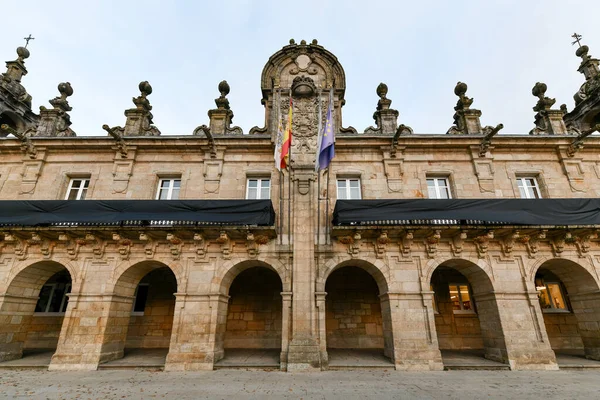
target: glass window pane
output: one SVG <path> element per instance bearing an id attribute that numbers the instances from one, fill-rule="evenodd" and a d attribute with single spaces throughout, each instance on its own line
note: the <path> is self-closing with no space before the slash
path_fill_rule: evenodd
<path id="1" fill-rule="evenodd" d="M 90 180 L 86 179 L 84 180 L 83 181 L 83 186 L 86 190 L 89 186 L 89 181 Z"/>
<path id="2" fill-rule="evenodd" d="M 337 182 L 338 184 L 338 188 L 344 188 L 345 190 L 346 184 L 346 180 L 339 180 Z"/>
<path id="3" fill-rule="evenodd" d="M 265 179 L 261 180 L 261 188 L 267 188 L 267 190 L 270 186 L 270 180 L 268 179 Z"/>
<path id="4" fill-rule="evenodd" d="M 527 194 L 524 188 L 520 185 L 519 186 L 519 190 L 521 199 L 522 198 L 528 198 L 527 195 Z"/>
<path id="5" fill-rule="evenodd" d="M 458 287 L 455 285 L 450 285 L 449 287 L 450 301 L 451 301 L 453 306 L 453 310 L 461 310 L 461 306 L 460 301 Z"/>
<path id="6" fill-rule="evenodd" d="M 68 198 L 66 199 L 71 200 L 77 200 L 78 189 L 73 189 L 69 191 Z"/>
<path id="7" fill-rule="evenodd" d="M 350 190 L 350 199 L 360 199 L 360 191 L 358 187 L 354 188 L 351 187 Z"/>
<path id="8" fill-rule="evenodd" d="M 180 191 L 179 188 L 174 188 L 172 192 L 171 199 L 175 200 L 179 199 L 179 195 Z"/>
<path id="9" fill-rule="evenodd" d="M 159 193 L 159 200 L 167 200 L 168 198 L 168 188 L 161 188 L 160 192 Z"/>
<path id="10" fill-rule="evenodd" d="M 270 197 L 269 193 L 270 191 L 268 187 L 266 188 L 262 188 L 260 194 L 261 192 L 260 199 L 269 199 Z"/>
<path id="11" fill-rule="evenodd" d="M 81 185 L 81 180 L 75 179 L 72 180 L 72 186 L 70 187 L 78 189 Z"/>
<path id="12" fill-rule="evenodd" d="M 80 200 L 84 200 L 86 196 L 87 192 L 87 189 L 82 189 L 80 193 L 79 201 Z"/>
<path id="13" fill-rule="evenodd" d="M 258 181 L 255 179 L 252 179 L 248 180 L 248 187 L 251 188 L 257 188 L 258 184 Z"/>
<path id="14" fill-rule="evenodd" d="M 339 199 L 346 199 L 346 193 L 345 188 L 339 187 L 338 186 L 337 197 Z"/>
<path id="15" fill-rule="evenodd" d="M 449 199 L 449 193 L 448 188 L 444 187 L 440 187 L 439 190 L 441 200 L 442 199 Z"/>
<path id="16" fill-rule="evenodd" d="M 248 199 L 257 199 L 257 189 L 255 186 L 254 188 L 250 187 L 248 189 Z"/>
<path id="17" fill-rule="evenodd" d="M 50 300 L 50 305 L 48 309 L 48 312 L 61 312 L 60 307 L 62 303 L 64 295 L 65 295 L 65 284 L 56 284 L 54 292 Z"/>
<path id="18" fill-rule="evenodd" d="M 161 180 L 161 187 L 162 189 L 166 189 L 170 187 L 170 181 L 168 180 Z"/>
<path id="19" fill-rule="evenodd" d="M 518 187 L 521 189 L 524 185 L 524 180 L 520 178 L 518 178 L 517 181 Z"/>
<path id="20" fill-rule="evenodd" d="M 566 310 L 567 309 L 565 300 L 564 299 L 558 283 L 547 283 L 547 285 L 548 291 L 554 305 L 554 308 L 558 309 L 562 309 Z"/>
<path id="21" fill-rule="evenodd" d="M 431 179 L 427 179 L 427 186 L 430 188 L 434 188 L 435 186 L 435 180 L 430 178 Z"/>
<path id="22" fill-rule="evenodd" d="M 437 193 L 435 189 L 435 187 L 428 187 L 428 198 L 433 199 L 437 198 Z"/>
<path id="23" fill-rule="evenodd" d="M 181 182 L 180 180 L 176 179 L 174 180 L 173 181 L 173 187 L 176 188 L 180 188 Z"/>
<path id="24" fill-rule="evenodd" d="M 464 285 L 459 285 L 462 302 L 463 308 L 465 310 L 473 310 L 469 293 L 468 288 L 468 286 Z"/>
<path id="25" fill-rule="evenodd" d="M 354 180 L 349 180 L 349 186 L 352 188 L 358 188 L 359 186 L 359 180 L 353 179 Z"/>

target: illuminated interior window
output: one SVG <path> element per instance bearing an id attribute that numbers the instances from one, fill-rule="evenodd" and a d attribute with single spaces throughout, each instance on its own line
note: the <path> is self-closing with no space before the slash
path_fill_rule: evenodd
<path id="1" fill-rule="evenodd" d="M 566 297 L 563 292 L 562 286 L 559 281 L 554 282 L 550 281 L 546 281 L 543 277 L 537 276 L 535 282 L 541 309 L 546 312 L 568 312 L 569 308 L 566 301 Z"/>
<path id="2" fill-rule="evenodd" d="M 450 299 L 452 303 L 454 312 L 457 313 L 465 312 L 470 313 L 474 313 L 475 311 L 473 306 L 469 289 L 468 285 L 462 284 L 450 284 L 449 289 Z"/>

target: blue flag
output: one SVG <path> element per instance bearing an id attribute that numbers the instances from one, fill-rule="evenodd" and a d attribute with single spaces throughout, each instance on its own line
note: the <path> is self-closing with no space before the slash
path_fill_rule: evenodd
<path id="1" fill-rule="evenodd" d="M 318 153 L 318 170 L 326 169 L 335 155 L 334 144 L 335 140 L 332 114 L 333 110 L 333 97 L 330 93 L 330 99 L 325 122 L 323 129 L 322 137 L 320 141 L 320 145 Z"/>

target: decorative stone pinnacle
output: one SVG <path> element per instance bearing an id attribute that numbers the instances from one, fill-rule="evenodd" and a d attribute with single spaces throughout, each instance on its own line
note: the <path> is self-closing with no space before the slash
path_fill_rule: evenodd
<path id="1" fill-rule="evenodd" d="M 552 98 L 546 97 L 545 98 L 545 94 L 548 86 L 544 83 L 537 82 L 532 89 L 532 94 L 540 99 L 538 100 L 536 106 L 532 108 L 534 111 L 539 112 L 545 110 L 549 110 L 555 104 L 556 100 Z"/>
<path id="2" fill-rule="evenodd" d="M 148 81 L 143 81 L 138 85 L 141 95 L 132 99 L 133 103 L 136 105 L 137 109 L 149 111 L 153 109 L 147 97 L 152 93 L 152 88 Z M 150 119 L 150 125 L 152 122 Z"/>
<path id="3" fill-rule="evenodd" d="M 456 85 L 454 91 L 455 95 L 459 97 L 457 104 L 454 109 L 456 111 L 469 109 L 473 102 L 473 98 L 466 97 L 466 93 L 468 88 L 467 84 L 459 81 Z"/>
<path id="4" fill-rule="evenodd" d="M 25 47 L 18 47 L 16 51 L 18 56 L 18 60 L 16 60 L 22 62 L 26 59 L 29 58 L 30 54 L 29 50 Z"/>
<path id="5" fill-rule="evenodd" d="M 378 96 L 382 99 L 386 99 L 386 96 L 388 92 L 388 87 L 385 83 L 381 82 L 377 87 L 376 92 Z"/>
<path id="6" fill-rule="evenodd" d="M 289 44 L 292 45 L 296 44 L 295 43 L 295 41 L 293 38 L 289 40 Z"/>
<path id="7" fill-rule="evenodd" d="M 318 45 L 318 43 L 317 39 L 313 39 L 311 44 L 314 45 Z"/>
<path id="8" fill-rule="evenodd" d="M 219 83 L 218 88 L 218 89 L 220 93 L 220 97 L 216 99 L 215 100 L 216 106 L 217 104 L 218 109 L 225 109 L 229 110 L 230 109 L 229 100 L 225 97 L 229 94 L 230 90 L 230 87 L 226 80 L 224 80 Z"/>
<path id="9" fill-rule="evenodd" d="M 306 40 L 302 39 L 304 40 L 301 40 L 300 44 L 302 45 L 306 45 Z"/>
<path id="10" fill-rule="evenodd" d="M 73 88 L 69 82 L 63 82 L 58 85 L 58 90 L 61 95 L 53 99 L 49 100 L 49 103 L 56 109 L 60 109 L 64 111 L 71 111 L 72 109 L 68 103 L 67 98 L 73 94 Z"/>
<path id="11" fill-rule="evenodd" d="M 376 127 L 368 127 L 365 131 L 365 133 L 380 133 L 393 135 L 397 133 L 398 126 L 397 119 L 399 114 L 398 111 L 390 108 L 392 102 L 393 101 L 387 98 L 388 86 L 382 82 L 376 87 L 376 92 L 380 99 L 378 101 L 376 110 L 373 115 L 376 125 Z"/>

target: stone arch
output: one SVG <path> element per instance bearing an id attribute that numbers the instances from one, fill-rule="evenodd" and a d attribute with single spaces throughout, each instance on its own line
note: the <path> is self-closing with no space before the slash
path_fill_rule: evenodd
<path id="1" fill-rule="evenodd" d="M 455 257 L 451 258 L 443 257 L 438 257 L 428 261 L 424 269 L 424 280 L 428 285 L 436 269 L 444 264 L 449 267 L 450 265 L 466 277 L 471 281 L 471 277 L 479 282 L 484 283 L 478 289 L 478 293 L 492 292 L 494 289 L 494 279 L 491 267 L 485 260 L 477 258 L 463 257 Z"/>
<path id="2" fill-rule="evenodd" d="M 564 257 L 555 257 L 541 260 L 532 266 L 530 277 L 532 284 L 539 275 L 540 285 L 535 281 L 535 288 L 540 297 L 540 308 L 545 295 L 547 308 L 542 308 L 542 313 L 546 330 L 552 349 L 557 353 L 563 353 L 581 355 L 591 359 L 600 360 L 600 285 L 592 265 L 584 259 L 574 260 Z M 563 296 L 563 307 L 557 306 Z M 555 282 L 556 277 L 561 282 Z"/>
<path id="3" fill-rule="evenodd" d="M 131 296 L 140 280 L 147 274 L 155 269 L 165 267 L 169 268 L 176 278 L 178 289 L 182 281 L 182 268 L 180 264 L 156 259 L 158 260 L 128 261 L 122 262 L 116 267 L 111 276 L 111 280 L 108 284 L 105 292 Z"/>
<path id="4" fill-rule="evenodd" d="M 590 290 L 596 290 L 592 287 L 599 287 L 600 283 L 597 272 L 592 263 L 591 264 L 587 258 L 575 258 L 567 256 L 556 257 L 548 256 L 544 256 L 535 259 L 529 266 L 527 279 L 531 281 L 534 279 L 537 272 L 543 266 L 551 266 L 552 268 L 557 270 L 558 274 L 566 275 L 567 271 L 574 271 L 576 275 L 583 270 L 587 273 L 593 282 L 593 285 L 590 286 Z M 563 264 L 568 268 L 563 271 L 559 268 L 560 264 Z"/>
<path id="5" fill-rule="evenodd" d="M 331 259 L 320 268 L 318 270 L 316 286 L 316 292 L 324 292 L 327 279 L 334 271 L 345 266 L 356 266 L 368 272 L 375 280 L 378 286 L 380 295 L 383 295 L 389 292 L 389 267 L 383 261 L 378 259 L 372 260 L 353 258 L 347 257 L 343 259 L 339 258 Z"/>
<path id="6" fill-rule="evenodd" d="M 291 283 L 287 269 L 285 265 L 280 260 L 271 258 L 269 259 L 261 259 L 229 260 L 218 268 L 215 272 L 215 278 L 213 279 L 212 288 L 213 293 L 219 293 L 227 295 L 232 282 L 240 273 L 247 269 L 254 267 L 264 267 L 273 271 L 279 276 L 282 284 L 283 291 L 291 291 Z"/>
<path id="7" fill-rule="evenodd" d="M 65 319 L 60 308 L 50 316 L 46 315 L 42 316 L 34 314 L 40 295 L 41 288 L 52 278 L 66 270 L 70 283 L 54 283 L 54 288 L 48 293 L 47 302 L 53 301 L 53 296 L 60 296 L 58 304 L 66 304 L 66 297 L 69 290 L 67 285 L 73 283 L 74 269 L 73 265 L 65 265 L 56 261 L 44 260 L 19 264 L 8 278 L 6 287 L 0 299 L 0 361 L 5 361 L 22 357 L 24 349 L 28 346 L 33 348 L 56 349 Z M 34 323 L 38 326 L 45 325 L 43 329 L 30 330 Z M 54 289 L 61 287 L 60 292 Z M 43 335 L 38 334 L 43 331 Z"/>
<path id="8" fill-rule="evenodd" d="M 130 328 L 134 318 L 146 318 L 146 314 L 138 315 L 133 315 L 136 288 L 145 277 L 164 269 L 169 271 L 175 279 L 175 289 L 173 294 L 177 292 L 180 284 L 181 276 L 181 267 L 175 263 L 168 263 L 156 260 L 146 260 L 135 262 L 123 262 L 114 270 L 111 281 L 105 289 L 105 292 L 110 294 L 110 301 L 107 305 L 108 313 L 106 320 L 106 328 L 101 348 L 100 363 L 123 358 Z M 171 339 L 173 320 L 169 322 L 162 322 L 157 330 L 167 331 L 163 336 Z M 165 317 L 173 318 L 175 303 L 174 297 Z M 142 344 L 142 347 L 163 347 L 152 345 Z M 157 317 L 153 312 L 147 318 Z M 162 327 L 165 323 L 169 327 Z"/>
<path id="9" fill-rule="evenodd" d="M 494 287 L 493 279 L 489 265 L 483 260 L 478 260 L 463 258 L 432 259 L 425 268 L 425 275 L 428 284 L 431 284 L 435 293 L 434 301 L 439 313 L 434 315 L 435 326 L 441 352 L 448 351 L 481 350 L 483 355 L 489 359 L 505 363 L 509 361 L 507 348 Z M 457 298 L 460 309 L 456 309 Z"/>

